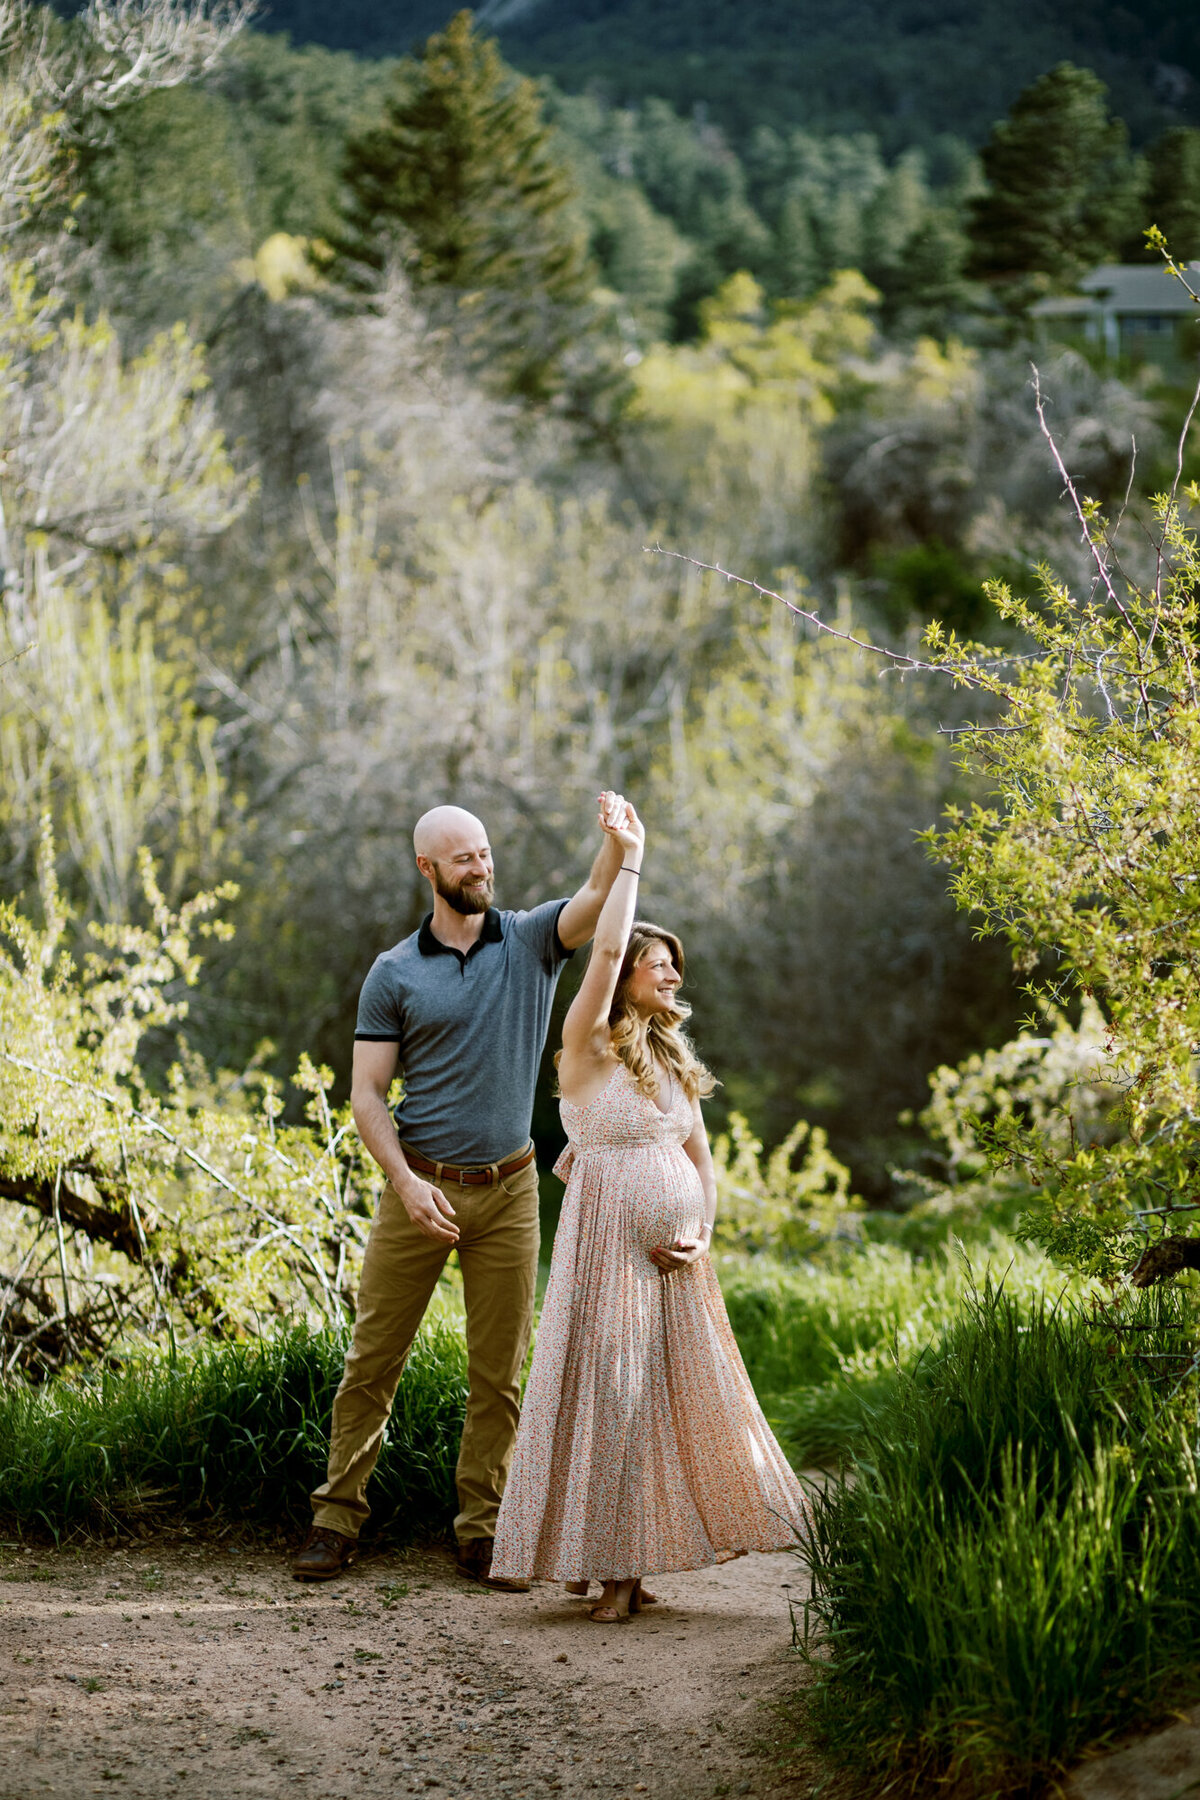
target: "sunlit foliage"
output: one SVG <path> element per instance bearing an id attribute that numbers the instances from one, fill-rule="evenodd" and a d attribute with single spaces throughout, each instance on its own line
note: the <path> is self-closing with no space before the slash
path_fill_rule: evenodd
<path id="1" fill-rule="evenodd" d="M 931 625 L 925 644 L 972 693 L 995 704 L 995 719 L 963 733 L 961 759 L 989 788 L 988 801 L 952 810 L 947 827 L 932 841 L 953 867 L 955 896 L 988 930 L 1006 938 L 1039 1004 L 1088 997 L 1103 1028 L 1082 1083 L 1113 1097 L 1102 1126 L 1087 1123 L 1063 1095 L 1063 1130 L 1018 1097 L 980 1118 L 981 1137 L 996 1164 L 1016 1171 L 1042 1198 L 1025 1227 L 1033 1236 L 1088 1269 L 1114 1276 L 1160 1235 L 1186 1234 L 1193 1207 L 1198 1107 L 1196 1046 L 1200 1038 L 1196 978 L 1200 939 L 1194 850 L 1200 818 L 1197 754 L 1200 743 L 1195 638 L 1200 546 L 1186 512 L 1200 502 L 1195 484 L 1157 496 L 1155 551 L 1140 578 L 1114 547 L 1115 520 L 1067 483 L 1092 559 L 1092 580 L 1078 595 L 1044 567 L 1037 601 L 1025 601 L 998 583 L 990 591 L 1001 616 L 1018 628 L 1033 650 L 1020 658 L 998 658 Z M 1156 1242 L 1144 1266 L 1166 1265 Z"/>
<path id="2" fill-rule="evenodd" d="M 304 1124 L 285 1125 L 276 1083 L 253 1067 L 237 1077 L 211 1073 L 183 1039 L 162 1084 L 149 1085 L 142 1064 L 146 1038 L 181 1025 L 201 967 L 196 940 L 223 933 L 217 907 L 231 893 L 201 894 L 178 912 L 168 906 L 143 855 L 141 869 L 147 923 L 97 926 L 83 964 L 76 969 L 63 948 L 66 918 L 46 838 L 41 863 L 43 924 L 39 926 L 5 902 L 0 907 L 0 1194 L 28 1214 L 5 1249 L 20 1264 L 9 1282 L 4 1310 L 27 1315 L 6 1321 L 6 1360 L 30 1374 L 124 1347 L 140 1334 L 158 1339 L 177 1325 L 235 1337 L 273 1317 L 317 1315 L 339 1323 L 355 1284 L 374 1175 L 345 1109 L 330 1106 L 331 1073 L 303 1060 L 294 1080 L 306 1098 Z"/>

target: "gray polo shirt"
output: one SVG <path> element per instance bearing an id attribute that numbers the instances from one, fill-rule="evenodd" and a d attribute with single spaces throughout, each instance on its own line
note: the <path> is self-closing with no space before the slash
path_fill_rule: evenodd
<path id="1" fill-rule="evenodd" d="M 430 913 L 416 932 L 376 959 L 361 989 L 355 1040 L 398 1043 L 405 1091 L 394 1116 L 402 1140 L 431 1158 L 469 1167 L 501 1160 L 528 1144 L 536 1076 L 549 1025 L 553 995 L 565 960 L 571 955 L 559 942 L 557 924 L 566 900 L 553 900 L 526 912 L 488 909 L 479 938 L 465 954 L 441 943 L 432 933 Z"/>

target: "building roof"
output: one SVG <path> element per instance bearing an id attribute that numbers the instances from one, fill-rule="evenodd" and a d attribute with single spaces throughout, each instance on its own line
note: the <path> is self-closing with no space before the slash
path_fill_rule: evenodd
<path id="1" fill-rule="evenodd" d="M 1077 294 L 1051 297 L 1036 303 L 1032 310 L 1037 317 L 1067 317 L 1102 311 L 1120 315 L 1185 315 L 1193 312 L 1197 305 L 1182 283 L 1161 264 L 1101 264 L 1080 279 Z M 1185 265 L 1190 282 L 1200 292 L 1200 261 Z"/>

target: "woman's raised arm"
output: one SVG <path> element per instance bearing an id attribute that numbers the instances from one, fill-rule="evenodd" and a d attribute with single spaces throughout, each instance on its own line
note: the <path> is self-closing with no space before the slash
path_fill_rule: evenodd
<path id="1" fill-rule="evenodd" d="M 637 908 L 638 880 L 644 847 L 645 830 L 632 805 L 626 801 L 623 818 L 612 824 L 602 823 L 602 828 L 622 845 L 622 865 L 610 889 L 597 922 L 590 959 L 581 984 L 564 1021 L 563 1036 L 564 1061 L 568 1064 L 577 1059 L 586 1063 L 601 1061 L 607 1056 L 609 1036 L 608 1017 Z"/>

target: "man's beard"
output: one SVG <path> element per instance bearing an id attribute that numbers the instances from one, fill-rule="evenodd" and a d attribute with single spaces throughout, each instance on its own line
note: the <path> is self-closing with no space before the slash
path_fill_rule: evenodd
<path id="1" fill-rule="evenodd" d="M 489 875 L 481 885 L 467 888 L 465 882 L 457 885 L 450 885 L 444 881 L 440 867 L 434 863 L 436 893 L 455 911 L 464 916 L 472 916 L 486 911 L 491 906 L 494 894 L 494 878 Z"/>

